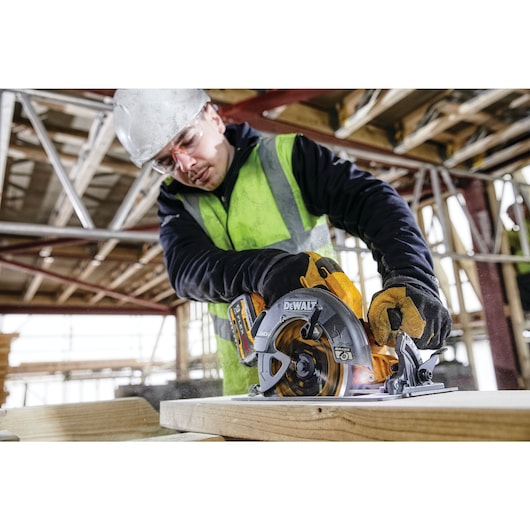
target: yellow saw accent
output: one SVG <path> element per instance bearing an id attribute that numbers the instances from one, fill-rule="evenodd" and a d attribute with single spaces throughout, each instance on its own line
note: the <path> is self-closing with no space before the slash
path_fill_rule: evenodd
<path id="1" fill-rule="evenodd" d="M 312 252 L 307 252 L 310 258 L 310 266 L 305 277 L 300 278 L 301 284 L 305 287 L 325 286 L 330 291 L 343 301 L 354 313 L 358 318 L 362 318 L 362 299 L 361 294 L 355 285 L 347 275 L 338 265 L 335 261 Z"/>

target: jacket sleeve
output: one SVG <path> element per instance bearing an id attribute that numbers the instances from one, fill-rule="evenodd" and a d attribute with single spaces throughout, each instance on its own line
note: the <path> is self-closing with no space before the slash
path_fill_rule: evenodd
<path id="1" fill-rule="evenodd" d="M 160 242 L 163 249 L 165 263 L 170 282 L 179 297 L 202 302 L 229 302 L 243 293 L 261 292 L 263 288 L 263 280 L 278 261 L 288 253 L 272 249 L 237 251 L 220 249 L 214 245 L 210 238 L 185 209 L 181 201 L 162 188 L 158 200 L 160 224 Z"/>
<path id="2" fill-rule="evenodd" d="M 296 139 L 293 155 L 293 170 L 299 184 L 308 209 L 314 214 L 319 215 L 327 214 L 332 225 L 362 239 L 371 251 L 382 277 L 384 288 L 405 281 L 416 283 L 438 295 L 438 282 L 434 275 L 432 258 L 426 242 L 409 207 L 392 186 L 359 169 L 355 164 L 337 157 L 333 152 L 300 134 Z"/>

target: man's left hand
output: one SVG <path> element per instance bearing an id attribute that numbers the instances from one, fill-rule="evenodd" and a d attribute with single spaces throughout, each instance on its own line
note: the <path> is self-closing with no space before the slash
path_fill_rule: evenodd
<path id="1" fill-rule="evenodd" d="M 368 312 L 368 321 L 375 340 L 378 345 L 387 345 L 393 348 L 396 344 L 396 336 L 399 331 L 404 331 L 412 338 L 418 348 L 423 349 L 439 349 L 450 332 L 452 323 L 449 313 L 442 304 L 440 299 L 428 291 L 411 285 L 400 285 L 390 287 L 379 292 L 374 295 Z"/>

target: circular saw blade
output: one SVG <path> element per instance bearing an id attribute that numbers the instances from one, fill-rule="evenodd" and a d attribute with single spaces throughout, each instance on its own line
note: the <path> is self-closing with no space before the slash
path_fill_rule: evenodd
<path id="1" fill-rule="evenodd" d="M 344 393 L 349 366 L 339 363 L 334 359 L 331 345 L 324 333 L 319 340 L 306 339 L 302 338 L 301 330 L 305 323 L 303 320 L 296 320 L 287 324 L 278 334 L 275 341 L 275 348 L 290 357 L 289 366 L 281 379 L 269 393 L 283 397 L 304 396 L 340 396 Z"/>

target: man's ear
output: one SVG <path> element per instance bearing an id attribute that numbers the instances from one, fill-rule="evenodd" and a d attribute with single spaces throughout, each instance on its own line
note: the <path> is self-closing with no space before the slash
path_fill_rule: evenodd
<path id="1" fill-rule="evenodd" d="M 206 113 L 211 121 L 216 126 L 218 131 L 223 135 L 226 129 L 226 125 L 217 111 L 215 107 L 210 104 L 207 104 Z"/>

